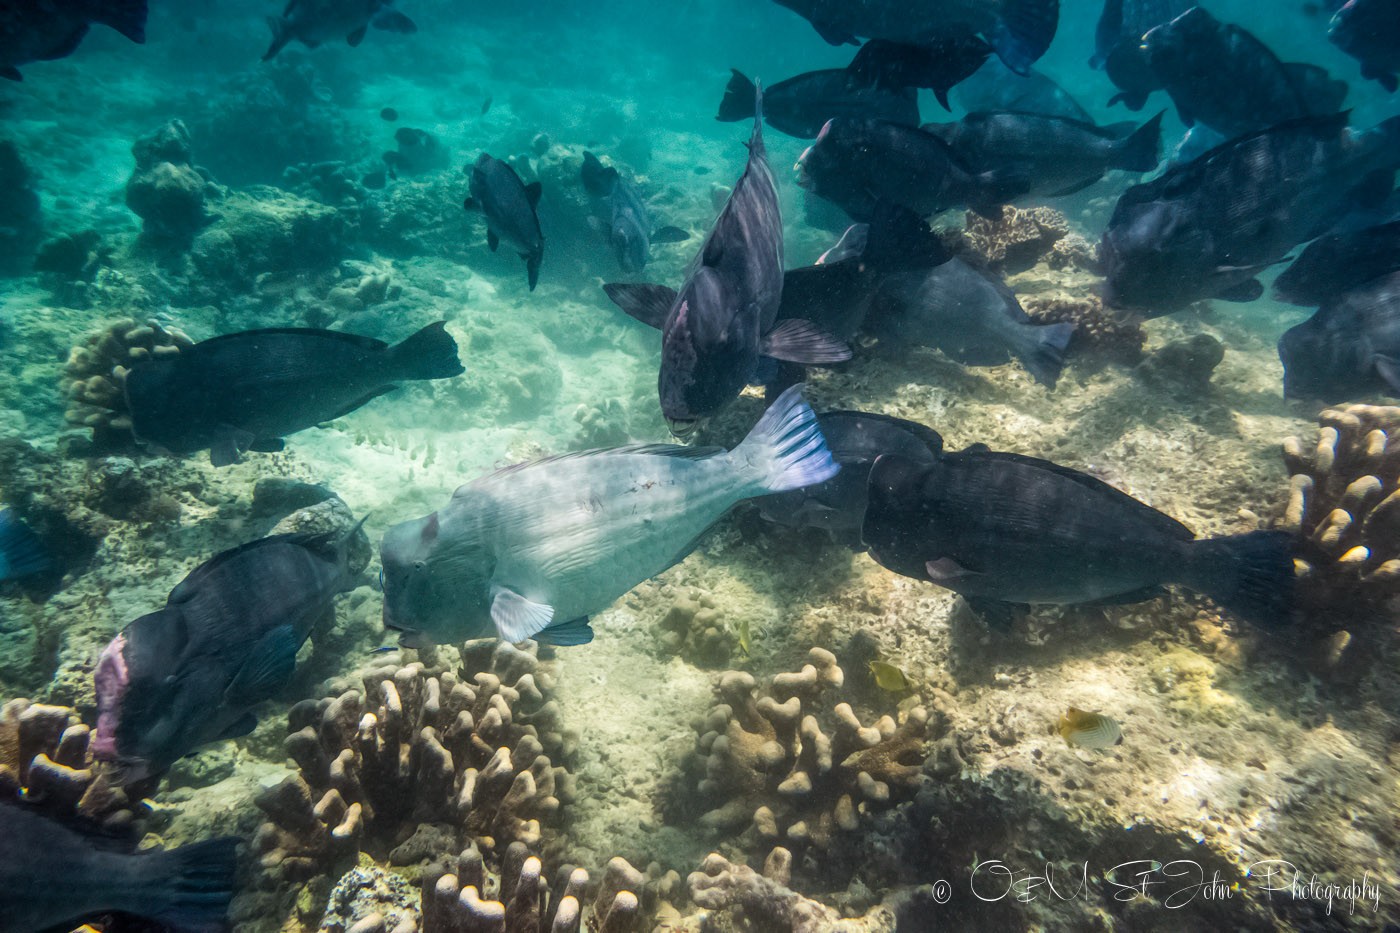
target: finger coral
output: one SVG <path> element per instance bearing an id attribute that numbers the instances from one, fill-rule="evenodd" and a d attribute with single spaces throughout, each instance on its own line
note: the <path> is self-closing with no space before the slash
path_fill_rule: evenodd
<path id="1" fill-rule="evenodd" d="M 69 400 L 65 418 L 72 425 L 91 428 L 95 445 L 101 449 L 120 448 L 131 444 L 131 421 L 124 394 L 125 378 L 132 366 L 145 359 L 176 354 L 194 345 L 193 341 L 178 328 L 166 328 L 153 320 L 143 324 L 135 319 L 122 319 L 88 335 L 81 344 L 71 349 L 60 387 Z"/>
<path id="2" fill-rule="evenodd" d="M 845 675 L 830 652 L 814 647 L 801 671 L 776 675 L 761 696 L 752 675 L 734 670 L 720 675 L 717 690 L 718 702 L 697 729 L 700 733 L 692 769 L 703 774 L 695 788 L 707 810 L 700 818 L 701 824 L 712 829 L 741 830 L 749 826 L 767 846 L 780 842 L 802 853 L 807 847 L 828 850 L 843 832 L 857 831 L 865 815 L 911 797 L 921 782 L 922 749 L 929 734 L 929 714 L 921 706 L 906 710 L 900 723 L 888 715 L 866 727 L 847 702 L 834 702 L 830 694 L 842 686 Z"/>

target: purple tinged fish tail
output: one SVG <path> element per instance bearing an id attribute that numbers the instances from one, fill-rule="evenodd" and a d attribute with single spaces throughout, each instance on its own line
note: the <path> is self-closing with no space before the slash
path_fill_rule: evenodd
<path id="1" fill-rule="evenodd" d="M 785 491 L 820 483 L 836 475 L 839 468 L 826 445 L 814 412 L 802 397 L 802 384 L 788 388 L 774 402 L 740 445 L 728 455 L 735 468 L 750 473 L 751 495 Z"/>

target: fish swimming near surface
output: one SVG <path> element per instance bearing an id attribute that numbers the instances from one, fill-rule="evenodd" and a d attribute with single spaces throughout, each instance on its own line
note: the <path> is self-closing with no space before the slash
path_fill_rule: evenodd
<path id="1" fill-rule="evenodd" d="M 469 169 L 469 196 L 463 204 L 468 211 L 480 211 L 486 219 L 488 248 L 494 253 L 503 242 L 526 262 L 529 289 L 533 291 L 537 283 L 544 250 L 544 241 L 537 213 L 542 188 L 538 180 L 526 185 L 509 164 L 483 153 Z"/>
<path id="2" fill-rule="evenodd" d="M 931 40 L 923 44 L 908 44 L 873 38 L 861 46 L 846 70 L 850 82 L 858 87 L 899 88 L 925 88 L 931 90 L 944 110 L 951 110 L 948 94 L 949 90 L 975 73 L 986 61 L 992 50 L 984 40 L 975 36 L 955 36 Z M 874 112 L 856 115 L 877 116 Z"/>
<path id="3" fill-rule="evenodd" d="M 1162 83 L 1152 70 L 1143 47 L 1142 37 L 1153 28 L 1171 21 L 1195 5 L 1193 0 L 1104 0 L 1104 6 L 1096 26 L 1095 51 L 1089 63 L 1092 68 L 1103 70 L 1120 91 L 1108 103 L 1109 107 L 1121 102 L 1134 111 L 1141 110 L 1150 94 L 1162 88 Z"/>
<path id="4" fill-rule="evenodd" d="M 1067 745 L 1100 750 L 1110 748 L 1122 744 L 1123 740 L 1121 728 L 1115 720 L 1103 714 L 1085 711 L 1072 706 L 1057 720 L 1053 731 L 1064 739 Z"/>
<path id="5" fill-rule="evenodd" d="M 594 637 L 588 620 L 636 585 L 684 559 L 711 526 L 740 500 L 825 482 L 839 471 L 824 443 L 814 415 L 795 386 L 781 395 L 734 451 L 656 445 L 587 451 L 506 468 L 459 488 L 445 507 L 423 518 L 395 525 L 386 532 L 382 545 L 385 626 L 403 632 L 401 643 L 410 646 L 494 635 L 512 643 L 531 638 L 554 645 L 582 645 Z"/>
<path id="6" fill-rule="evenodd" d="M 312 49 L 325 42 L 344 38 L 351 47 L 357 47 L 364 39 L 369 27 L 391 32 L 408 34 L 417 32 L 417 26 L 409 17 L 391 7 L 394 0 L 289 0 L 280 17 L 268 17 L 273 39 L 262 61 L 273 59 L 290 41 L 295 40 Z"/>
<path id="7" fill-rule="evenodd" d="M 829 69 L 801 74 L 765 88 L 763 97 L 764 119 L 767 124 L 784 133 L 799 138 L 814 139 L 828 119 L 839 116 L 860 116 L 913 126 L 918 125 L 920 119 L 915 91 L 910 87 L 890 88 L 878 85 L 863 86 L 852 82 L 846 69 Z M 754 118 L 755 83 L 737 70 L 733 70 L 716 118 L 723 123 Z"/>
<path id="8" fill-rule="evenodd" d="M 1337 9 L 1329 25 L 1328 34 L 1329 42 L 1360 63 L 1362 76 L 1376 81 L 1389 92 L 1395 92 L 1400 85 L 1396 73 L 1400 71 L 1400 5 L 1391 0 L 1349 0 Z"/>
<path id="9" fill-rule="evenodd" d="M 1376 393 L 1400 398 L 1400 272 L 1391 272 L 1327 301 L 1311 318 L 1287 330 L 1279 340 L 1278 351 L 1284 367 L 1284 395 L 1288 398 L 1318 399 L 1330 403 L 1357 400 Z"/>
<path id="10" fill-rule="evenodd" d="M 1319 306 L 1371 281 L 1400 270 L 1400 219 L 1360 229 L 1325 235 L 1311 242 L 1295 260 L 1273 281 L 1274 296 L 1292 304 L 1311 307 Z"/>
<path id="11" fill-rule="evenodd" d="M 987 217 L 1000 218 L 1002 206 L 1025 194 L 1031 186 L 1027 174 L 1018 169 L 1001 169 L 981 172 L 965 163 L 949 144 L 937 136 L 921 129 L 881 121 L 844 117 L 828 121 L 813 144 L 800 157 L 796 167 L 800 186 L 837 205 L 858 222 L 870 220 L 880 202 L 890 202 L 924 218 L 952 208 L 966 207 Z"/>
<path id="12" fill-rule="evenodd" d="M 333 619 L 333 597 L 353 585 L 346 558 L 349 542 L 360 532 L 358 524 L 351 532 L 274 535 L 222 552 L 199 566 L 172 590 L 164 607 L 130 622 L 103 650 L 94 672 L 98 719 L 92 743 L 95 758 L 111 764 L 124 784 L 162 773 L 177 760 L 209 743 L 248 734 L 257 724 L 253 709 L 283 688 L 293 673 L 297 653 L 317 623 Z"/>
<path id="13" fill-rule="evenodd" d="M 1029 194 L 1050 197 L 1073 194 L 1101 180 L 1108 171 L 1149 172 L 1156 168 L 1160 160 L 1161 113 L 1126 133 L 1115 127 L 1102 127 L 1067 118 L 1025 113 L 973 113 L 954 123 L 923 125 L 923 129 L 938 136 L 949 144 L 965 164 L 980 172 L 1016 173 L 1028 180 Z"/>
<path id="14" fill-rule="evenodd" d="M 975 446 L 953 453 L 946 452 L 933 463 L 919 463 L 896 456 L 881 456 L 871 469 L 863 539 L 872 557 L 886 569 L 956 591 L 994 627 L 1008 626 L 1014 604 L 1129 604 L 1161 596 L 1163 584 L 1180 584 L 1207 595 L 1239 618 L 1265 629 L 1279 629 L 1291 623 L 1294 535 L 1267 531 L 1201 540 L 1177 521 L 1092 476 L 1050 462 Z"/>
<path id="15" fill-rule="evenodd" d="M 39 537 L 27 526 L 13 509 L 0 509 L 0 583 L 32 577 L 50 571 L 54 566 L 53 558 Z"/>
<path id="16" fill-rule="evenodd" d="M 23 80 L 18 67 L 36 62 L 62 59 L 72 54 L 82 42 L 93 23 L 108 26 L 137 44 L 145 44 L 148 0 L 9 0 L 0 5 L 0 77 L 16 81 Z"/>
<path id="17" fill-rule="evenodd" d="M 1400 118 L 1392 118 L 1365 132 L 1348 132 L 1346 113 L 1320 117 L 1307 117 L 1231 140 L 1185 164 L 1173 165 L 1154 180 L 1132 187 L 1119 198 L 1099 247 L 1099 261 L 1106 278 L 1102 294 L 1108 306 L 1134 309 L 1149 317 L 1170 313 L 1204 298 L 1251 302 L 1264 292 L 1256 277 L 1262 270 L 1286 260 L 1292 248 L 1326 232 L 1353 208 L 1382 202 L 1394 186 L 1394 172 L 1400 165 Z"/>
<path id="18" fill-rule="evenodd" d="M 856 411 L 834 411 L 817 415 L 818 423 L 833 458 L 840 466 L 840 472 L 821 483 L 766 496 L 756 500 L 761 516 L 767 521 L 790 527 L 818 528 L 827 532 L 834 541 L 858 551 L 863 549 L 860 536 L 866 508 L 868 479 L 871 466 L 879 456 L 888 454 L 901 456 L 913 462 L 931 463 L 941 455 L 943 442 L 940 434 L 921 424 L 882 414 Z"/>
<path id="19" fill-rule="evenodd" d="M 653 231 L 648 210 L 635 186 L 624 178 L 615 167 L 603 165 L 593 153 L 584 151 L 581 179 L 587 193 L 602 204 L 607 214 L 603 222 L 609 242 L 622 268 L 629 273 L 641 273 L 650 259 L 651 243 L 675 243 L 689 239 L 690 233 L 675 226 L 665 226 Z"/>
<path id="20" fill-rule="evenodd" d="M 244 451 L 279 451 L 286 435 L 344 416 L 406 381 L 447 378 L 463 373 L 455 342 L 438 321 L 393 347 L 373 338 L 326 330 L 293 328 L 245 331 L 203 341 L 174 355 L 149 359 L 132 366 L 124 385 L 135 437 L 178 455 L 208 448 L 215 467 L 236 462 Z"/>
<path id="21" fill-rule="evenodd" d="M 1048 49 L 1058 27 L 1059 0 L 924 0 L 918 3 L 896 0 L 775 0 L 780 5 L 807 19 L 824 39 L 834 45 L 857 43 L 857 37 L 920 44 L 943 37 L 978 34 L 989 42 L 1007 67 L 1023 74 Z"/>
<path id="22" fill-rule="evenodd" d="M 1065 117 L 1091 123 L 1095 120 L 1068 92 L 1052 79 L 1033 68 L 1023 75 L 1013 72 L 997 59 L 990 59 L 984 65 L 954 88 L 950 96 L 955 103 L 967 112 L 1022 112 Z"/>
<path id="23" fill-rule="evenodd" d="M 755 117 L 746 167 L 690 267 L 679 291 L 660 285 L 606 284 L 607 295 L 630 316 L 662 331 L 662 355 L 658 384 L 661 409 L 673 432 L 682 437 L 696 430 L 700 419 L 716 414 L 737 397 L 745 385 L 758 376 L 761 357 L 810 364 L 839 362 L 850 358 L 850 349 L 803 320 L 777 321 L 783 286 L 783 227 L 775 179 L 768 164 L 762 133 L 762 91 L 756 92 Z"/>
<path id="24" fill-rule="evenodd" d="M 0 933 L 35 933 L 42 930 L 75 928 L 85 918 L 116 912 L 156 922 L 174 933 L 213 933 L 228 927 L 227 913 L 235 888 L 238 837 L 228 836 L 160 851 L 126 852 L 111 838 L 85 832 L 41 815 L 20 801 L 0 801 Z"/>

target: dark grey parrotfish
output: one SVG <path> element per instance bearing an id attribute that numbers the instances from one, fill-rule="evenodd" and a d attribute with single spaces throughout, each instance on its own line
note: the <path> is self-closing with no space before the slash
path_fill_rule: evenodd
<path id="1" fill-rule="evenodd" d="M 1037 381 L 1051 388 L 1056 384 L 1074 328 L 1072 323 L 1035 324 L 1023 310 L 1013 291 L 992 273 L 979 270 L 957 257 L 926 269 L 913 269 L 886 274 L 878 287 L 865 320 L 864 332 L 890 343 L 935 348 L 966 366 L 989 366 L 1005 364 L 1015 357 Z"/>
<path id="2" fill-rule="evenodd" d="M 835 411 L 818 415 L 817 420 L 832 457 L 842 468 L 836 476 L 821 483 L 756 499 L 763 519 L 786 526 L 816 528 L 826 531 L 835 542 L 857 550 L 863 549 L 860 537 L 866 509 L 868 479 L 872 464 L 881 455 L 897 455 L 917 463 L 933 463 L 942 453 L 942 438 L 933 430 L 921 424 L 882 414 L 854 411 Z"/>
<path id="3" fill-rule="evenodd" d="M 53 558 L 37 535 L 27 526 L 13 509 L 0 509 L 0 583 L 32 577 L 50 571 L 54 565 Z"/>
<path id="4" fill-rule="evenodd" d="M 796 166 L 800 185 L 840 207 L 856 221 L 869 221 L 881 201 L 896 204 L 924 218 L 955 207 L 966 207 L 984 215 L 999 219 L 1002 207 L 1029 191 L 1029 177 L 1018 169 L 981 172 L 964 162 L 946 141 L 918 128 L 859 118 L 837 118 L 827 122 L 813 144 L 801 155 Z"/>
<path id="5" fill-rule="evenodd" d="M 605 212 L 605 232 L 621 267 L 629 273 L 641 273 L 649 261 L 651 243 L 679 243 L 689 238 L 689 232 L 674 226 L 665 226 L 653 231 L 648 210 L 635 186 L 621 176 L 615 167 L 605 166 L 590 152 L 585 152 L 581 172 L 581 181 L 587 193 L 601 204 Z"/>
<path id="6" fill-rule="evenodd" d="M 1292 304 L 1314 307 L 1324 304 L 1379 277 L 1400 270 L 1400 219 L 1390 222 L 1357 230 L 1325 235 L 1313 241 L 1273 282 L 1273 291 L 1277 297 Z"/>
<path id="7" fill-rule="evenodd" d="M 110 27 L 135 43 L 144 44 L 147 15 L 147 0 L 8 0 L 0 5 L 0 77 L 16 81 L 23 80 L 17 66 L 64 58 L 74 52 L 88 33 L 91 24 L 96 23 Z"/>
<path id="8" fill-rule="evenodd" d="M 1346 113 L 1324 117 L 1307 117 L 1229 141 L 1188 163 L 1172 166 L 1156 179 L 1129 189 L 1119 200 L 1100 245 L 1099 257 L 1106 279 L 1103 295 L 1109 306 L 1135 309 L 1148 316 L 1170 313 L 1205 297 L 1248 302 L 1262 295 L 1263 287 L 1255 277 L 1260 271 L 1285 259 L 1292 248 L 1327 231 L 1353 207 L 1383 201 L 1394 186 L 1394 172 L 1400 164 L 1400 118 L 1393 118 L 1366 132 L 1348 132 Z"/>
<path id="9" fill-rule="evenodd" d="M 1089 63 L 1091 67 L 1103 70 L 1120 91 L 1108 101 L 1109 106 L 1121 102 L 1134 111 L 1141 110 L 1151 92 L 1162 88 L 1161 82 L 1152 70 L 1143 47 L 1143 36 L 1153 28 L 1171 21 L 1195 5 L 1193 0 L 1104 0 L 1104 6 L 1096 27 L 1095 52 Z"/>
<path id="10" fill-rule="evenodd" d="M 857 37 L 919 44 L 946 37 L 978 34 L 988 41 L 1008 67 L 1022 74 L 1048 49 L 1058 26 L 1059 0 L 923 0 L 917 3 L 899 0 L 775 0 L 809 21 L 824 39 L 834 45 L 857 43 Z"/>
<path id="11" fill-rule="evenodd" d="M 975 73 L 986 61 L 993 49 L 981 38 L 969 35 L 936 39 L 917 45 L 873 38 L 861 46 L 846 70 L 851 82 L 860 87 L 903 88 L 925 88 L 931 90 L 942 107 L 951 111 L 948 95 L 949 90 Z"/>
<path id="12" fill-rule="evenodd" d="M 537 214 L 542 185 L 537 181 L 525 185 L 510 164 L 483 153 L 469 170 L 469 196 L 463 204 L 467 211 L 481 211 L 486 220 L 488 248 L 494 253 L 503 242 L 526 262 L 529 289 L 533 291 L 537 283 L 544 249 L 544 241 Z"/>
<path id="13" fill-rule="evenodd" d="M 1391 0 L 1350 0 L 1338 8 L 1328 28 L 1328 39 L 1339 49 L 1359 62 L 1363 77 L 1377 81 L 1388 91 L 1393 93 L 1400 84 L 1395 73 L 1400 72 L 1400 5 Z"/>
<path id="14" fill-rule="evenodd" d="M 174 933 L 215 933 L 228 927 L 227 911 L 235 889 L 237 837 L 224 837 L 162 851 L 131 852 L 121 849 L 111 838 L 87 833 L 42 816 L 20 801 L 0 801 L 0 933 L 23 933 L 80 927 L 83 920 L 115 912 L 155 921 Z"/>
<path id="15" fill-rule="evenodd" d="M 276 451 L 283 449 L 285 436 L 350 413 L 404 381 L 447 378 L 463 373 L 455 342 L 438 321 L 392 347 L 376 339 L 326 330 L 289 328 L 248 331 L 205 340 L 173 356 L 154 358 L 134 365 L 126 379 L 125 394 L 136 438 L 179 455 L 208 448 L 215 467 L 235 462 L 245 450 Z"/>
<path id="16" fill-rule="evenodd" d="M 756 92 L 755 117 L 746 167 L 690 267 L 679 291 L 660 285 L 612 284 L 604 286 L 610 298 L 631 317 L 662 330 L 662 356 L 658 384 L 661 408 L 673 432 L 682 437 L 694 431 L 700 419 L 722 410 L 758 374 L 760 357 L 810 364 L 837 362 L 850 358 L 850 350 L 805 321 L 776 322 L 783 289 L 783 229 L 776 183 L 769 166 L 762 135 L 762 90 Z"/>
<path id="17" fill-rule="evenodd" d="M 765 88 L 763 97 L 764 119 L 767 124 L 788 135 L 808 139 L 814 138 L 828 119 L 839 116 L 860 116 L 913 126 L 918 125 L 919 117 L 916 94 L 911 88 L 891 88 L 854 84 L 845 69 L 829 69 L 801 74 Z M 722 122 L 736 122 L 754 117 L 755 84 L 738 70 L 733 70 L 716 118 Z"/>
<path id="18" fill-rule="evenodd" d="M 357 47 L 363 40 L 369 27 L 397 33 L 415 33 L 417 25 L 402 13 L 391 8 L 393 0 L 289 0 L 281 16 L 267 18 L 272 34 L 271 44 L 263 57 L 263 61 L 272 60 L 292 39 L 314 49 L 324 42 L 344 38 L 350 46 Z"/>
<path id="19" fill-rule="evenodd" d="M 1400 397 L 1400 272 L 1389 273 L 1327 301 L 1311 318 L 1283 333 L 1277 348 L 1284 367 L 1284 395 L 1288 398 L 1308 398 L 1330 403 L 1356 400 L 1378 394 Z"/>
<path id="20" fill-rule="evenodd" d="M 1013 72 L 997 59 L 989 59 L 983 66 L 954 88 L 951 96 L 954 102 L 968 112 L 1025 112 L 1065 117 L 1091 123 L 1096 121 L 1073 97 L 1051 78 L 1033 68 L 1023 75 Z"/>
<path id="21" fill-rule="evenodd" d="M 346 558 L 349 542 L 360 530 L 358 524 L 350 533 L 274 535 L 222 552 L 199 566 L 171 591 L 165 606 L 130 623 L 106 646 L 93 673 L 99 717 L 91 746 L 97 759 L 112 763 L 124 784 L 162 773 L 177 760 L 206 744 L 247 734 L 257 725 L 252 709 L 282 689 L 293 673 L 297 652 L 317 624 L 333 617 L 333 597 L 353 585 Z"/>
<path id="22" fill-rule="evenodd" d="M 1099 181 L 1109 171 L 1149 172 L 1156 168 L 1160 159 L 1161 113 L 1125 134 L 1117 127 L 1101 127 L 1072 119 L 1028 113 L 972 113 L 955 123 L 927 124 L 922 128 L 945 140 L 965 163 L 976 171 L 1018 175 L 1028 180 L 1030 195 L 1052 197 L 1073 194 Z"/>
<path id="23" fill-rule="evenodd" d="M 871 556 L 886 569 L 956 591 L 994 625 L 1008 625 L 1013 604 L 1128 604 L 1162 596 L 1162 584 L 1178 584 L 1207 595 L 1241 619 L 1266 629 L 1279 629 L 1290 622 L 1293 575 L 1293 535 L 1267 531 L 1201 540 L 1179 522 L 1089 475 L 1042 460 L 975 446 L 922 464 L 897 456 L 881 456 L 870 471 L 868 501 L 862 536 Z"/>

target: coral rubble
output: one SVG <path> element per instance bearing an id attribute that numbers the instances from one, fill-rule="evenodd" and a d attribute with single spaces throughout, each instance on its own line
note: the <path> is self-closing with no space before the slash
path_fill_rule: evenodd
<path id="1" fill-rule="evenodd" d="M 728 915 L 735 929 L 754 931 L 789 931 L 793 933 L 889 933 L 895 929 L 895 916 L 884 907 L 877 907 L 864 917 L 843 919 L 834 909 L 796 893 L 787 886 L 791 876 L 792 854 L 786 849 L 776 846 L 768 856 L 761 873 L 745 865 L 735 865 L 717 853 L 711 853 L 687 880 L 691 898 L 700 908 Z"/>

